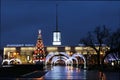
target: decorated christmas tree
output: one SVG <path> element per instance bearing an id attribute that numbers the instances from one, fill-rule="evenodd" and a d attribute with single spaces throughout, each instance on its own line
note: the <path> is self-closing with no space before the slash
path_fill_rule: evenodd
<path id="1" fill-rule="evenodd" d="M 36 63 L 41 62 L 39 63 L 44 63 L 45 59 L 45 55 L 44 46 L 41 33 L 41 30 L 37 31 L 39 32 L 38 37 L 35 48 L 33 56 L 33 62 Z"/>

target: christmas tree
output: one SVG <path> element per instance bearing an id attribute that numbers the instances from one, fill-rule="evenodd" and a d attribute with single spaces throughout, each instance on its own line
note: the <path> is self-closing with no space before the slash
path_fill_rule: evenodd
<path id="1" fill-rule="evenodd" d="M 40 62 L 44 63 L 45 59 L 45 55 L 44 46 L 41 34 L 41 30 L 37 31 L 39 32 L 38 37 L 35 48 L 33 56 L 33 59 L 34 63 Z"/>

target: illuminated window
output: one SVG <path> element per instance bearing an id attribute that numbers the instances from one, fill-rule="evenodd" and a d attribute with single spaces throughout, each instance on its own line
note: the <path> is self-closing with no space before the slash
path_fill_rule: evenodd
<path id="1" fill-rule="evenodd" d="M 59 41 L 57 42 L 61 41 L 61 37 L 60 32 L 54 32 L 53 35 L 53 41 Z"/>
<path id="2" fill-rule="evenodd" d="M 71 49 L 71 47 L 65 47 L 66 52 L 67 51 L 70 51 Z"/>
<path id="3" fill-rule="evenodd" d="M 78 51 L 84 49 L 81 47 L 75 47 L 75 50 Z"/>
<path id="4" fill-rule="evenodd" d="M 47 47 L 47 51 L 57 51 L 57 47 Z"/>
<path id="5" fill-rule="evenodd" d="M 61 36 L 60 32 L 54 32 L 53 35 L 53 45 L 61 45 Z"/>

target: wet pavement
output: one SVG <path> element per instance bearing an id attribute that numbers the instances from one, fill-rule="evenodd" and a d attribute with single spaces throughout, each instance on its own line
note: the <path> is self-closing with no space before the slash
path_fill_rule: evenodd
<path id="1" fill-rule="evenodd" d="M 79 68 L 75 68 L 70 66 L 54 66 L 51 68 L 52 69 L 48 71 L 44 76 L 39 78 L 39 79 L 48 80 L 67 80 L 65 79 L 70 80 L 75 80 L 73 79 L 78 80 L 114 80 L 112 79 L 116 80 L 120 80 L 120 75 L 119 77 L 120 73 L 118 72 L 104 72 L 104 73 L 97 70 L 84 70 Z"/>
<path id="2" fill-rule="evenodd" d="M 98 75 L 98 71 L 89 71 L 89 72 L 86 70 L 81 69 L 77 68 L 74 68 L 70 66 L 53 66 L 49 72 L 47 73 L 42 77 L 40 78 L 47 80 L 47 79 L 54 80 L 59 80 L 57 79 L 62 80 L 67 79 L 71 80 L 75 79 L 79 80 L 77 79 L 82 80 L 98 80 L 99 76 Z"/>
<path id="3" fill-rule="evenodd" d="M 116 80 L 120 80 L 119 73 L 120 72 L 104 72 L 104 73 L 97 70 L 86 70 L 78 68 L 76 68 L 69 66 L 53 66 L 50 68 L 48 68 L 44 71 L 36 71 L 23 75 L 19 78 L 12 78 L 10 79 L 9 77 L 9 80 L 114 80 L 112 79 Z M 2 78 L 4 79 L 6 80 L 6 78 Z"/>

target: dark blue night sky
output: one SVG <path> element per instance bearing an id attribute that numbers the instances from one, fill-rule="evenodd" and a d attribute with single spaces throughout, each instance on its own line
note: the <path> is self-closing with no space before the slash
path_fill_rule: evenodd
<path id="1" fill-rule="evenodd" d="M 45 46 L 50 45 L 52 45 L 52 33 L 55 29 L 56 21 L 56 2 L 58 5 L 58 16 L 59 30 L 61 31 L 62 37 L 62 45 L 77 45 L 79 42 L 80 38 L 84 37 L 88 31 L 92 31 L 97 26 L 105 25 L 111 29 L 112 30 L 116 30 L 119 26 L 120 28 L 120 1 L 58 1 L 60 2 L 53 1 L 49 1 L 29 0 L 1 0 L 1 38 L 0 40 L 1 44 L 0 48 L 2 48 L 6 46 L 6 44 L 35 44 L 37 39 L 38 33 L 38 29 L 41 29 L 42 31 L 42 35 L 44 43 Z"/>

